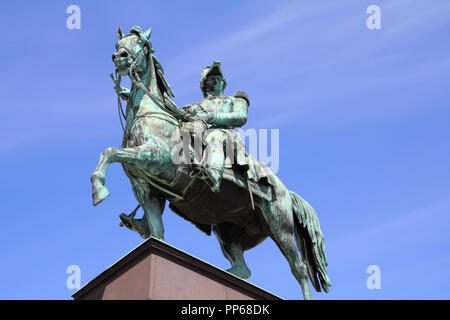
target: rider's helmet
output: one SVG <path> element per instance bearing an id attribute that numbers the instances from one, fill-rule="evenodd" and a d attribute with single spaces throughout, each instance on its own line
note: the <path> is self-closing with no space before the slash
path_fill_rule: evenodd
<path id="1" fill-rule="evenodd" d="M 223 76 L 221 69 L 221 65 L 220 61 L 214 61 L 213 64 L 204 68 L 201 74 L 200 83 L 200 88 L 204 95 L 206 95 L 206 89 L 205 82 L 208 76 L 211 75 L 218 75 L 222 78 L 223 84 L 223 89 L 225 89 L 227 84 L 226 80 Z"/>

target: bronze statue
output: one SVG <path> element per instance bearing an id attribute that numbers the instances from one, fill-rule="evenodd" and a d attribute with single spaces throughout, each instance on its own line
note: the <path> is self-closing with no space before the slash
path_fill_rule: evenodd
<path id="1" fill-rule="evenodd" d="M 122 148 L 109 148 L 102 152 L 99 162 L 91 177 L 93 202 L 96 206 L 110 194 L 104 183 L 108 166 L 115 162 L 121 163 L 131 183 L 134 194 L 145 215 L 140 219 L 134 219 L 137 208 L 129 215 L 121 214 L 122 224 L 137 232 L 144 238 L 151 236 L 164 240 L 164 229 L 161 217 L 166 199 L 170 202 L 172 211 L 191 222 L 209 236 L 213 231 L 219 242 L 224 255 L 231 263 L 230 273 L 243 278 L 249 277 L 250 273 L 242 253 L 256 246 L 268 237 L 272 238 L 288 261 L 293 274 L 301 286 L 305 300 L 311 298 L 308 276 L 317 292 L 323 289 L 327 292 L 330 284 L 326 271 L 327 262 L 323 238 L 316 212 L 306 201 L 286 187 L 265 165 L 244 152 L 243 159 L 222 168 L 222 158 L 210 161 L 207 147 L 205 157 L 195 165 L 173 162 L 174 151 L 180 142 L 172 137 L 182 137 L 178 132 L 189 123 L 199 121 L 213 131 L 204 133 L 207 143 L 219 136 L 212 150 L 222 149 L 226 137 L 234 142 L 234 136 L 222 131 L 244 124 L 249 101 L 245 94 L 240 93 L 232 97 L 222 97 L 225 82 L 217 78 L 203 84 L 206 97 L 200 105 L 205 112 L 194 111 L 194 107 L 178 108 L 173 101 L 174 94 L 167 82 L 161 65 L 154 55 L 150 38 L 151 30 L 144 32 L 138 27 L 133 27 L 128 35 L 124 35 L 119 27 L 117 33 L 119 37 L 113 59 L 119 77 L 115 80 L 117 94 L 127 100 Z M 242 119 L 235 122 L 225 122 L 223 116 L 228 113 L 218 112 L 215 103 L 206 106 L 217 99 L 230 104 L 242 113 Z M 127 75 L 131 78 L 132 86 L 129 91 L 120 86 L 120 77 Z M 215 171 L 216 167 L 223 171 L 222 178 Z M 215 63 L 212 68 L 215 73 L 219 64 Z"/>

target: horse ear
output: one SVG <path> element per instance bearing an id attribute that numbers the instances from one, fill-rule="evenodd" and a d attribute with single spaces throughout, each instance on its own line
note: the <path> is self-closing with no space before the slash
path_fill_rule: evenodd
<path id="1" fill-rule="evenodd" d="M 145 38 L 145 39 L 149 40 L 151 33 L 151 28 L 150 28 L 143 34 Z"/>
<path id="2" fill-rule="evenodd" d="M 120 26 L 119 26 L 117 30 L 117 35 L 120 40 L 123 36 L 123 33 Z"/>

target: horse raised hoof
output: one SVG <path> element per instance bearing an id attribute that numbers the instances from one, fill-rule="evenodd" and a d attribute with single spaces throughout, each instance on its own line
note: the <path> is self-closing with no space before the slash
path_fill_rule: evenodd
<path id="1" fill-rule="evenodd" d="M 105 186 L 100 186 L 102 187 L 98 187 L 94 192 L 93 190 L 93 205 L 95 206 L 102 202 L 103 200 L 107 198 L 110 194 L 108 190 Z"/>

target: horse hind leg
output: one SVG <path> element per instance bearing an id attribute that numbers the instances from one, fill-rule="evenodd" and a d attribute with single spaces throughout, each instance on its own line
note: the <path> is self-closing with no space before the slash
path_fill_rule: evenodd
<path id="1" fill-rule="evenodd" d="M 127 176 L 131 177 L 132 189 L 136 199 L 139 203 L 144 212 L 142 218 L 135 219 L 133 215 L 120 214 L 120 218 L 125 226 L 132 230 L 137 232 L 142 238 L 146 239 L 152 236 L 158 238 L 156 239 L 164 240 L 164 228 L 162 220 L 162 215 L 165 205 L 165 199 L 159 196 L 159 194 L 152 189 L 147 183 L 138 181 L 129 171 L 125 166 L 124 168 L 127 173 Z"/>
<path id="2" fill-rule="evenodd" d="M 309 300 L 311 299 L 310 289 L 308 279 L 308 272 L 307 267 L 301 259 L 293 237 L 294 227 L 293 215 L 288 213 L 293 211 L 291 210 L 277 208 L 277 204 L 270 206 L 269 212 L 266 212 L 266 220 L 271 233 L 270 236 L 276 244 L 289 263 L 292 273 L 301 286 L 304 299 Z M 278 214 L 279 211 L 283 214 Z"/>
<path id="3" fill-rule="evenodd" d="M 164 241 L 164 228 L 162 220 L 162 213 L 164 210 L 165 204 L 165 200 L 157 196 L 150 196 L 145 199 L 141 205 L 144 211 L 143 220 L 143 225 L 148 226 L 149 232 L 149 236 L 153 236 L 160 240 Z"/>
<path id="4" fill-rule="evenodd" d="M 226 270 L 232 274 L 241 278 L 245 279 L 250 277 L 251 273 L 245 262 L 243 254 L 244 249 L 241 242 L 242 237 L 245 236 L 245 232 L 242 227 L 232 223 L 221 223 L 223 224 L 214 225 L 213 231 L 217 238 L 219 242 L 222 252 L 227 260 L 229 260 L 231 264 L 231 268 Z"/>
<path id="5" fill-rule="evenodd" d="M 132 230 L 137 232 L 142 238 L 146 239 L 152 236 L 160 240 L 164 241 L 164 228 L 162 220 L 162 213 L 164 209 L 164 200 L 156 196 L 152 196 L 147 199 L 140 201 L 142 207 L 144 211 L 143 217 L 136 219 L 132 216 L 124 214 L 125 213 L 120 214 L 121 224 Z"/>

